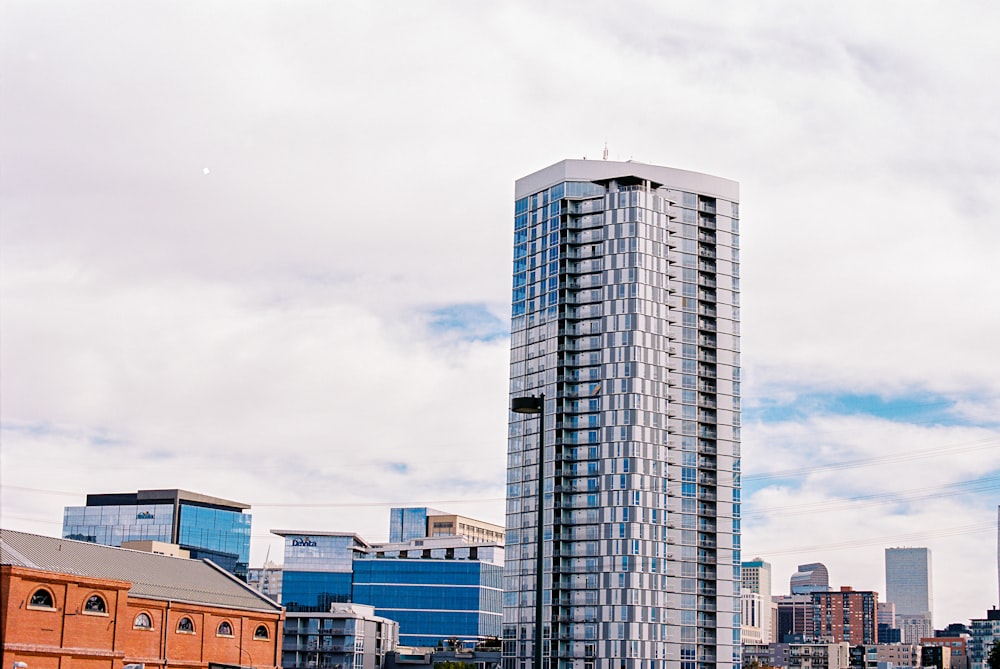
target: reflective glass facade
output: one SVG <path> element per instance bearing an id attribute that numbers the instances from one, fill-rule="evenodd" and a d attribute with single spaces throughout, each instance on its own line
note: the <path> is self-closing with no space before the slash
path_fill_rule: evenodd
<path id="1" fill-rule="evenodd" d="M 179 490 L 167 490 L 111 495 L 89 495 L 86 507 L 65 507 L 62 537 L 119 547 L 123 542 L 149 540 L 176 544 L 189 551 L 193 559 L 209 558 L 221 567 L 245 579 L 248 567 L 252 516 L 242 511 L 246 506 Z"/>
<path id="2" fill-rule="evenodd" d="M 400 622 L 400 644 L 418 646 L 435 646 L 451 637 L 467 640 L 499 637 L 501 633 L 501 606 L 502 566 L 464 560 L 360 559 L 355 561 L 353 591 L 354 602 L 375 606 L 376 614 Z"/>
<path id="3" fill-rule="evenodd" d="M 739 228 L 738 184 L 717 177 L 649 165 L 603 161 L 564 161 L 517 181 L 515 201 L 510 374 L 510 398 L 544 394 L 543 656 L 551 669 L 702 669 L 740 666 L 740 477 Z M 539 452 L 538 416 L 511 413 L 509 425 L 503 634 L 505 669 L 533 669 Z"/>
<path id="4" fill-rule="evenodd" d="M 413 508 L 392 508 L 390 512 L 390 534 L 389 541 L 394 543 L 403 542 L 422 537 L 428 536 L 427 527 L 427 520 L 429 515 L 439 515 L 444 513 L 423 507 Z"/>
<path id="5" fill-rule="evenodd" d="M 123 541 L 147 540 L 174 543 L 173 531 L 174 525 L 174 504 L 155 504 L 149 505 L 127 504 L 128 505 L 69 507 L 64 508 L 63 538 L 79 540 L 110 546 L 120 546 Z"/>
<path id="6" fill-rule="evenodd" d="M 290 612 L 328 612 L 332 603 L 352 602 L 352 580 L 354 555 L 367 548 L 367 544 L 354 534 L 311 534 L 277 531 L 285 540 L 282 602 Z"/>
<path id="7" fill-rule="evenodd" d="M 356 535 L 336 533 L 303 533 L 273 530 L 285 539 L 285 549 L 282 602 L 289 612 L 326 612 L 335 603 L 349 602 L 374 607 L 376 615 L 399 622 L 400 642 L 406 645 L 433 646 L 454 636 L 468 642 L 501 636 L 503 549 L 496 545 L 471 543 L 462 537 L 427 538 L 397 543 L 369 545 Z"/>

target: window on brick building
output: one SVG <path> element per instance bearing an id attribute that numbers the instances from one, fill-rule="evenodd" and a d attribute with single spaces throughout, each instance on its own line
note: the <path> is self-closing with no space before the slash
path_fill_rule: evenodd
<path id="1" fill-rule="evenodd" d="M 217 636 L 233 636 L 233 630 L 231 625 L 228 621 L 224 621 L 220 623 L 217 629 Z"/>
<path id="2" fill-rule="evenodd" d="M 147 613 L 143 612 L 137 615 L 134 621 L 134 628 L 151 630 L 153 627 L 151 617 Z"/>
<path id="3" fill-rule="evenodd" d="M 254 639 L 260 639 L 265 640 L 269 639 L 269 633 L 268 628 L 264 625 L 259 625 L 255 630 L 254 635 Z"/>
<path id="4" fill-rule="evenodd" d="M 96 594 L 89 597 L 86 601 L 84 607 L 84 612 L 97 613 L 107 613 L 107 607 L 104 599 L 99 595 Z"/>
<path id="5" fill-rule="evenodd" d="M 34 592 L 29 600 L 29 605 L 37 607 L 54 608 L 54 600 L 51 593 L 47 590 L 43 588 L 40 588 Z"/>
<path id="6" fill-rule="evenodd" d="M 187 617 L 182 617 L 178 623 L 177 630 L 175 630 L 179 633 L 195 633 L 194 625 L 191 619 Z"/>

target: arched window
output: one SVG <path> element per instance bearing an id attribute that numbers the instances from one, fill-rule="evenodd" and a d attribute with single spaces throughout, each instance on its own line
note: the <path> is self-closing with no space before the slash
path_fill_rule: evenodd
<path id="1" fill-rule="evenodd" d="M 217 631 L 217 636 L 233 636 L 233 630 L 231 625 L 228 621 L 224 621 L 219 624 Z"/>
<path id="2" fill-rule="evenodd" d="M 147 629 L 151 630 L 153 626 L 152 621 L 150 617 L 147 613 L 143 612 L 137 615 L 134 621 L 134 628 L 141 629 Z"/>
<path id="3" fill-rule="evenodd" d="M 265 640 L 269 639 L 269 633 L 268 628 L 264 625 L 259 625 L 255 630 L 254 635 L 254 639 L 260 639 Z"/>
<path id="4" fill-rule="evenodd" d="M 107 613 L 107 608 L 104 599 L 99 595 L 96 594 L 89 597 L 86 601 L 84 607 L 84 611 L 94 613 Z"/>
<path id="5" fill-rule="evenodd" d="M 31 595 L 29 602 L 30 607 L 31 606 L 50 608 L 54 608 L 54 600 L 51 593 L 47 590 L 43 588 L 40 588 Z"/>
<path id="6" fill-rule="evenodd" d="M 180 633 L 195 633 L 194 625 L 192 621 L 189 617 L 182 617 L 178 623 L 176 631 Z"/>

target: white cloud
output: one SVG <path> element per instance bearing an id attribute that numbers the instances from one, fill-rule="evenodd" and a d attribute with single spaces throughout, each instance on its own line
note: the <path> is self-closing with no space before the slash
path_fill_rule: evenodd
<path id="1" fill-rule="evenodd" d="M 997 91 L 984 83 L 984 64 L 998 61 L 998 7 L 982 1 L 938 8 L 910 3 L 723 3 L 708 15 L 701 5 L 554 3 L 392 5 L 258 2 L 221 4 L 7 3 L 0 42 L 6 90 L 0 153 L 3 261 L 0 276 L 4 522 L 54 533 L 65 504 L 82 503 L 83 493 L 174 486 L 262 504 L 255 512 L 255 561 L 262 559 L 270 526 L 349 529 L 384 538 L 388 502 L 464 499 L 448 507 L 499 522 L 502 517 L 507 355 L 504 341 L 464 341 L 428 329 L 428 312 L 473 303 L 505 319 L 509 298 L 512 179 L 565 157 L 598 157 L 605 140 L 611 155 L 714 173 L 742 182 L 743 344 L 748 407 L 820 393 L 928 394 L 955 402 L 955 416 L 994 429 L 1000 386 L 997 232 L 1000 131 Z M 982 428 L 816 416 L 747 426 L 744 472 L 757 473 L 900 450 L 952 446 L 996 434 Z M 953 497 L 911 505 L 903 515 L 844 510 L 822 526 L 792 515 L 746 524 L 744 545 L 755 549 L 832 543 L 836 538 L 894 536 L 990 515 Z M 990 451 L 843 472 L 817 471 L 804 484 L 755 492 L 753 504 L 795 504 L 808 500 L 964 480 L 999 468 Z M 984 538 L 973 534 L 934 539 L 939 601 L 953 619 L 983 614 L 967 575 L 994 561 Z M 865 544 L 825 559 L 838 581 L 871 581 L 882 550 Z"/>

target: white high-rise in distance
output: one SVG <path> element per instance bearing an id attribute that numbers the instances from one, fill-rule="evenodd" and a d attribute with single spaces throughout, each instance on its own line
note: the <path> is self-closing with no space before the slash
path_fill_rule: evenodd
<path id="1" fill-rule="evenodd" d="M 510 397 L 544 396 L 543 667 L 534 667 L 535 596 L 539 417 L 511 412 L 508 450 L 507 543 L 504 592 L 504 669 L 711 669 L 740 666 L 740 517 L 739 190 L 736 182 L 699 173 L 632 162 L 565 160 L 516 181 L 515 193 Z"/>
<path id="2" fill-rule="evenodd" d="M 919 643 L 920 638 L 933 636 L 931 556 L 930 549 L 922 548 L 885 548 L 886 600 L 895 604 L 896 624 L 901 631 L 903 643 Z"/>

